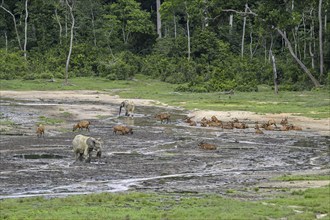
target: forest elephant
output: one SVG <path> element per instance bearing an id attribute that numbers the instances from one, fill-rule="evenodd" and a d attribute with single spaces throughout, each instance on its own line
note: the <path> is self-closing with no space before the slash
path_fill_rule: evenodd
<path id="1" fill-rule="evenodd" d="M 86 136 L 82 135 L 76 135 L 72 142 L 73 148 L 73 150 L 75 154 L 75 159 L 81 161 L 84 159 L 86 163 L 91 161 L 91 155 L 93 150 L 97 152 L 96 155 L 99 159 L 101 156 L 101 150 L 102 152 L 101 145 L 101 140 Z"/>
<path id="2" fill-rule="evenodd" d="M 133 101 L 130 101 L 126 100 L 122 102 L 120 106 L 119 113 L 120 116 L 122 108 L 125 108 L 125 116 L 132 116 L 133 118 L 134 108 L 135 110 L 135 105 Z"/>

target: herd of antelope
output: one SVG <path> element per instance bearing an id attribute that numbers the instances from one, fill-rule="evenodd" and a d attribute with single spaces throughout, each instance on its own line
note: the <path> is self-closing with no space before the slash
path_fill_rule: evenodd
<path id="1" fill-rule="evenodd" d="M 212 127 L 217 127 L 223 129 L 246 129 L 250 127 L 244 122 L 240 121 L 236 118 L 230 121 L 226 122 L 220 120 L 214 115 L 209 119 L 203 117 L 200 121 L 192 120 L 196 116 L 189 117 L 187 116 L 184 120 L 189 126 Z M 263 129 L 267 131 L 283 131 L 296 130 L 300 131 L 302 128 L 289 123 L 288 118 L 286 117 L 280 121 L 280 128 L 274 119 L 269 120 L 266 122 L 259 124 L 258 120 L 255 123 L 254 129 L 256 134 L 264 134 Z M 120 104 L 119 113 L 119 117 L 123 107 L 125 110 L 125 116 L 132 117 L 135 107 L 134 102 L 125 100 Z M 133 134 L 133 128 L 125 125 L 120 124 L 113 126 L 113 133 L 117 135 L 117 131 L 120 135 Z M 77 130 L 81 131 L 84 129 L 89 132 L 90 121 L 86 120 L 83 120 L 73 125 L 73 132 Z M 166 123 L 170 123 L 171 114 L 167 112 L 163 112 L 154 116 L 155 119 L 160 120 L 161 124 Z M 201 149 L 208 150 L 216 150 L 216 146 L 213 144 L 206 143 L 202 140 L 198 145 Z M 45 129 L 44 125 L 40 124 L 37 128 L 36 132 L 38 137 L 44 137 Z"/>
<path id="2" fill-rule="evenodd" d="M 206 119 L 208 118 L 204 117 L 199 121 L 197 121 L 193 120 L 194 116 L 190 117 L 186 117 L 185 122 L 189 124 L 191 126 L 197 126 L 198 124 L 202 127 L 218 127 L 224 129 L 245 129 L 250 127 L 244 122 L 241 122 L 236 118 L 230 121 L 226 122 L 219 120 L 216 116 L 212 116 L 211 119 Z M 301 132 L 302 128 L 289 123 L 287 117 L 283 118 L 280 123 L 281 127 L 279 127 L 274 119 L 269 120 L 266 122 L 259 125 L 258 121 L 255 122 L 255 126 L 254 127 L 257 134 L 263 134 L 262 127 L 264 130 L 275 131 L 283 131 L 296 130 Z"/>

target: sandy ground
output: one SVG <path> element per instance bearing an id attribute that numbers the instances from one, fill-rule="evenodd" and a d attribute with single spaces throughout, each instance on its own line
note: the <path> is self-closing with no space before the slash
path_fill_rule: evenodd
<path id="1" fill-rule="evenodd" d="M 243 111 L 220 111 L 198 110 L 189 112 L 188 116 L 190 117 L 194 116 L 194 121 L 200 121 L 203 117 L 210 118 L 215 114 L 219 120 L 228 121 L 236 118 L 242 121 L 242 120 L 257 121 L 261 123 L 273 119 L 277 122 L 280 122 L 283 118 L 288 117 L 290 123 L 303 128 L 305 130 L 309 130 L 323 135 L 330 136 L 330 118 L 318 120 L 286 113 L 276 114 L 263 114 L 261 115 L 253 112 Z M 63 100 L 70 102 L 79 100 L 81 102 L 85 101 L 92 102 L 90 101 L 109 103 L 116 103 L 118 104 L 124 100 L 116 95 L 112 95 L 108 92 L 104 92 L 84 90 L 78 91 L 0 91 L 1 98 L 4 98 L 20 100 L 41 100 L 39 101 L 47 100 L 54 101 L 58 100 L 60 102 Z M 100 108 L 96 109 L 89 105 L 66 105 L 64 110 L 67 110 L 74 113 L 77 119 L 94 118 L 111 113 L 116 114 L 117 109 L 112 109 L 113 112 L 110 112 L 106 105 Z M 174 108 L 155 100 L 139 99 L 130 99 L 138 106 L 151 106 L 155 105 L 160 106 L 166 106 L 169 108 Z M 94 114 L 96 110 L 98 114 Z"/>

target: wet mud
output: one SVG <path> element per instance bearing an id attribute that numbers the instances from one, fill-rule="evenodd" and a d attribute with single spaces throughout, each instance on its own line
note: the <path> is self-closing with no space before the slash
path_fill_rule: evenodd
<path id="1" fill-rule="evenodd" d="M 274 194 L 284 189 L 267 186 L 277 183 L 272 178 L 283 175 L 295 174 L 324 173 L 329 174 L 329 136 L 323 136 L 313 131 L 265 131 L 263 135 L 255 135 L 254 121 L 245 120 L 251 127 L 247 129 L 231 129 L 192 127 L 183 121 L 188 112 L 180 109 L 151 106 L 136 106 L 134 118 L 118 116 L 119 107 L 117 103 L 108 103 L 83 101 L 47 100 L 7 100 L 1 100 L 1 121 L 12 121 L 10 125 L 1 125 L 0 153 L 0 198 L 25 197 L 41 195 L 46 196 L 61 196 L 101 192 L 141 191 L 145 192 L 180 193 L 212 193 L 249 199 L 256 199 Z M 77 133 L 103 139 L 102 159 L 97 159 L 94 153 L 91 163 L 75 162 L 71 142 Z M 72 127 L 79 119 L 64 110 L 66 105 L 90 105 L 96 118 L 83 118 L 91 121 L 90 131 L 72 131 Z M 61 119 L 57 124 L 46 125 L 45 138 L 38 138 L 35 132 L 36 124 L 40 122 L 40 117 Z M 126 124 L 133 128 L 133 134 L 122 135 L 113 133 L 112 127 L 117 124 Z M 154 114 L 165 111 L 171 113 L 171 123 L 162 124 L 154 118 Z M 203 150 L 197 146 L 202 141 L 213 144 L 218 148 L 215 150 Z"/>

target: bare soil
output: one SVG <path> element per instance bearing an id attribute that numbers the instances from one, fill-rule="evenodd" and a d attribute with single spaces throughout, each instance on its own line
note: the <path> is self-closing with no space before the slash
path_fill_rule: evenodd
<path id="1" fill-rule="evenodd" d="M 330 181 L 294 181 L 288 182 L 274 181 L 273 178 L 281 175 L 308 174 L 330 174 L 329 157 L 329 119 L 319 120 L 285 114 L 272 114 L 260 115 L 250 112 L 224 111 L 190 111 L 166 105 L 154 100 L 133 99 L 136 105 L 134 117 L 118 116 L 119 104 L 123 99 L 108 92 L 86 91 L 28 91 L 1 91 L 0 187 L 0 198 L 23 197 L 40 195 L 49 196 L 62 196 L 98 192 L 139 191 L 191 193 L 213 193 L 245 199 L 259 199 L 299 188 L 319 187 L 329 184 Z M 99 160 L 93 157 L 91 163 L 75 162 L 71 144 L 73 137 L 79 133 L 102 139 L 103 143 L 102 158 Z M 230 130 L 212 127 L 192 127 L 184 122 L 185 116 L 193 116 L 197 122 L 203 117 L 210 118 L 213 114 L 222 121 L 229 121 L 236 118 L 247 123 L 251 128 Z M 253 127 L 256 121 L 262 123 L 274 118 L 278 122 L 286 116 L 291 123 L 301 127 L 303 131 L 264 131 L 264 135 L 256 135 Z M 112 127 L 117 124 L 125 124 L 133 127 L 133 135 L 113 135 Z M 35 132 L 37 124 L 45 122 L 41 119 L 51 121 L 55 118 L 60 123 L 46 124 L 45 138 L 38 138 Z M 72 126 L 80 120 L 91 120 L 90 132 L 80 131 L 72 132 Z M 162 124 L 154 118 L 154 114 L 166 111 L 171 113 L 171 123 Z M 218 150 L 202 150 L 197 145 L 202 141 L 216 145 Z"/>

